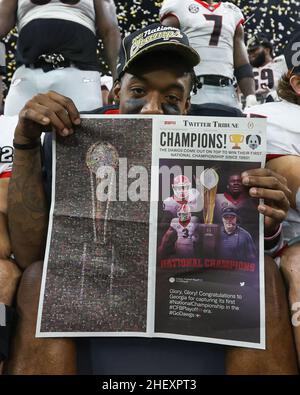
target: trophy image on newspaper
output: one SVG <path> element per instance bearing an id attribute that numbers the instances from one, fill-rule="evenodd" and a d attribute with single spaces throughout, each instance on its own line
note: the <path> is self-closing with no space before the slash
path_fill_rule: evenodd
<path id="1" fill-rule="evenodd" d="M 241 149 L 240 145 L 239 144 L 243 143 L 244 139 L 244 135 L 240 134 L 234 134 L 230 135 L 230 142 L 234 144 L 235 145 L 231 148 L 234 149 Z"/>
<path id="2" fill-rule="evenodd" d="M 215 204 L 217 190 L 219 179 L 217 172 L 212 168 L 208 168 L 203 171 L 200 176 L 200 181 L 203 187 L 204 202 L 203 203 L 203 214 L 204 224 L 200 224 L 200 229 L 203 241 L 202 250 L 207 258 L 213 255 L 215 250 L 216 245 L 219 231 L 219 225 L 213 224 Z"/>
<path id="3" fill-rule="evenodd" d="M 111 201 L 113 188 L 115 181 L 115 171 L 118 165 L 119 157 L 117 150 L 113 145 L 104 141 L 102 142 L 98 142 L 92 145 L 88 150 L 86 156 L 86 164 L 90 171 L 91 194 L 92 200 L 92 209 L 93 225 L 94 241 L 103 244 L 107 244 L 107 226 L 110 202 Z M 101 183 L 104 182 L 107 187 L 107 192 L 105 196 L 102 196 Z"/>

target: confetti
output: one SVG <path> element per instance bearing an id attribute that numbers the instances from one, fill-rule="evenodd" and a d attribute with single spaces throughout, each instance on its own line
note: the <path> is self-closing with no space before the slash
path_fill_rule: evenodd
<path id="1" fill-rule="evenodd" d="M 264 32 L 274 45 L 274 51 L 276 56 L 282 53 L 293 31 L 299 30 L 300 22 L 300 1 L 294 0 L 234 0 L 233 3 L 240 7 L 244 14 L 246 22 L 245 27 L 245 42 L 252 36 L 260 32 Z M 159 21 L 159 10 L 163 0 L 115 0 L 120 29 L 123 36 L 149 24 Z M 5 93 L 6 93 L 16 66 L 15 55 L 17 36 L 17 32 L 14 28 L 2 41 L 6 44 L 7 56 L 7 74 L 4 78 Z M 103 59 L 103 45 L 99 40 L 98 53 L 100 60 Z M 108 75 L 108 68 L 102 60 L 101 63 L 101 71 Z"/>

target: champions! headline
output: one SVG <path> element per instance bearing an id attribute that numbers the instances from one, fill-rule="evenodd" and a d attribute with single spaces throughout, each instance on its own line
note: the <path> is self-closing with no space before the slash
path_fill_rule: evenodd
<path id="1" fill-rule="evenodd" d="M 201 133 L 175 132 L 161 132 L 160 139 L 160 143 L 161 147 L 175 147 L 198 148 L 215 148 L 219 149 L 222 148 L 226 148 L 227 139 L 227 135 L 218 133 L 218 134 Z"/>
<path id="2" fill-rule="evenodd" d="M 202 268 L 219 269 L 236 270 L 250 272 L 254 272 L 257 264 L 246 262 L 233 260 L 213 259 L 189 258 L 176 258 L 172 259 L 164 259 L 160 261 L 160 268 Z"/>

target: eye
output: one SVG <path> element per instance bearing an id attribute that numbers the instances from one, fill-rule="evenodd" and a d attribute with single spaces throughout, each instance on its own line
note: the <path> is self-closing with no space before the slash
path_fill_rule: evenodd
<path id="1" fill-rule="evenodd" d="M 145 89 L 142 87 L 132 87 L 130 90 L 131 93 L 136 97 L 140 97 L 144 95 L 145 95 Z"/>
<path id="2" fill-rule="evenodd" d="M 181 100 L 181 98 L 175 95 L 171 94 L 170 94 L 166 96 L 167 101 L 172 104 L 178 104 Z"/>

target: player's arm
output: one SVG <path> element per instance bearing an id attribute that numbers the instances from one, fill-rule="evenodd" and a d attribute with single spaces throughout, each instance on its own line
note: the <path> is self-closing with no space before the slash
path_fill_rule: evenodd
<path id="1" fill-rule="evenodd" d="M 80 116 L 72 100 L 54 92 L 50 92 L 46 94 L 40 94 L 31 99 L 20 112 L 19 119 L 15 132 L 14 142 L 15 148 L 12 176 L 9 186 L 8 203 L 8 214 L 10 234 L 13 252 L 19 265 L 23 268 L 34 262 L 43 258 L 48 221 L 48 209 L 42 181 L 42 171 L 39 139 L 46 126 L 53 127 L 59 135 L 64 137 L 73 133 L 74 126 L 80 124 Z"/>
<path id="2" fill-rule="evenodd" d="M 298 357 L 298 362 L 300 365 L 300 327 L 298 324 L 300 318 L 296 319 L 296 311 L 298 311 L 298 318 L 299 316 L 300 286 L 300 245 L 298 241 L 288 248 L 284 249 L 280 259 L 280 268 L 286 282 L 288 292 L 290 307 L 290 311 L 292 319 L 294 336 Z M 287 155 L 268 161 L 267 166 L 271 169 L 283 175 L 287 180 L 288 185 L 292 192 L 290 199 L 291 207 L 300 213 L 300 175 L 299 171 L 300 167 L 300 156 Z"/>
<path id="3" fill-rule="evenodd" d="M 300 156 L 289 155 L 285 155 L 271 160 L 267 162 L 266 167 L 276 172 L 286 178 L 288 187 L 291 191 L 290 200 L 290 204 L 293 209 L 300 211 L 300 171 L 299 173 L 300 165 Z"/>
<path id="4" fill-rule="evenodd" d="M 180 10 L 182 7 L 182 1 L 180 0 L 164 0 L 161 7 L 159 15 L 160 21 L 161 24 L 165 26 L 175 27 L 176 28 L 180 28 L 180 23 L 178 14 Z"/>
<path id="5" fill-rule="evenodd" d="M 116 8 L 113 0 L 94 0 L 94 2 L 96 13 L 96 24 L 98 31 L 98 33 L 103 42 L 105 59 L 107 63 L 112 74 L 114 81 L 116 78 L 116 68 L 118 55 L 121 43 L 121 39 L 116 12 Z"/>
<path id="6" fill-rule="evenodd" d="M 16 21 L 16 17 L 17 5 L 18 1 L 16 0 L 0 0 L 0 38 L 1 38 L 7 35 L 11 29 L 15 26 Z"/>
<path id="7" fill-rule="evenodd" d="M 249 188 L 249 196 L 260 199 L 264 199 L 264 204 L 258 204 L 258 211 L 264 215 L 265 235 L 267 237 L 275 234 L 279 227 L 282 221 L 286 218 L 290 203 L 291 192 L 287 184 L 286 178 L 271 169 L 264 168 L 260 169 L 255 169 L 247 170 L 247 172 L 242 173 L 242 181 L 245 186 Z"/>
<path id="8" fill-rule="evenodd" d="M 175 243 L 177 239 L 177 234 L 175 230 L 170 226 L 169 228 L 164 235 L 161 241 L 160 245 L 158 249 L 158 253 L 159 259 L 161 259 L 171 253 L 174 247 Z"/>
<path id="9" fill-rule="evenodd" d="M 3 365 L 3 360 L 8 356 L 10 334 L 12 309 L 10 307 L 13 301 L 17 286 L 21 273 L 16 264 L 10 260 L 11 249 L 8 231 L 7 216 L 7 196 L 8 192 L 9 178 L 0 178 L 0 308 L 4 311 L 9 312 L 5 318 L 7 326 L 1 328 L 0 357 L 0 374 L 1 376 Z"/>
<path id="10" fill-rule="evenodd" d="M 175 15 L 171 15 L 171 14 L 162 19 L 162 25 L 167 26 L 178 28 L 180 28 L 180 24 L 178 19 Z"/>
<path id="11" fill-rule="evenodd" d="M 247 50 L 244 41 L 244 30 L 242 24 L 239 24 L 236 29 L 234 37 L 234 74 L 237 79 L 239 87 L 243 94 L 246 98 L 246 107 L 256 104 L 255 89 L 255 84 L 251 64 L 250 66 Z"/>
<path id="12" fill-rule="evenodd" d="M 8 232 L 7 213 L 7 196 L 8 192 L 9 178 L 0 178 L 0 259 L 8 259 L 11 253 L 11 248 L 9 236 Z"/>

